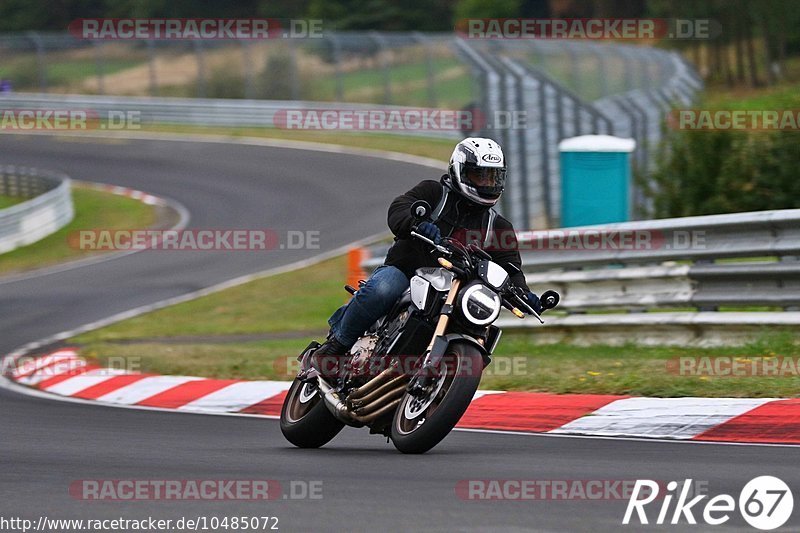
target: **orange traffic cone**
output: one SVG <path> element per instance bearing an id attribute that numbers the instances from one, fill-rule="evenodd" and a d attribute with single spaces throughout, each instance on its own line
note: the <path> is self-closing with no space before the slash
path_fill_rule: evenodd
<path id="1" fill-rule="evenodd" d="M 359 288 L 359 281 L 367 278 L 367 274 L 362 267 L 362 263 L 369 258 L 369 251 L 363 247 L 359 247 L 357 248 L 353 248 L 348 251 L 347 270 L 347 284 L 357 289 Z"/>

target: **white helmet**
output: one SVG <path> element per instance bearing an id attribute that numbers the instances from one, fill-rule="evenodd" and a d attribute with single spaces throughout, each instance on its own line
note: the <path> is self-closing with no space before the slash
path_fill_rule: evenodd
<path id="1" fill-rule="evenodd" d="M 449 174 L 452 188 L 468 199 L 481 205 L 491 206 L 495 204 L 500 197 L 504 189 L 506 173 L 505 159 L 499 144 L 489 138 L 468 137 L 457 144 L 451 156 L 449 166 Z"/>

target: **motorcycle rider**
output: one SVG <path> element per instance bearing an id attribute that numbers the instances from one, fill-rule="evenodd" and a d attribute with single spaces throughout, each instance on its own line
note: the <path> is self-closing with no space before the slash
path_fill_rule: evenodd
<path id="1" fill-rule="evenodd" d="M 444 236 L 451 236 L 463 241 L 468 232 L 484 236 L 484 247 L 495 262 L 508 269 L 512 283 L 525 291 L 527 303 L 538 313 L 543 312 L 539 299 L 528 287 L 521 271 L 521 261 L 512 224 L 492 209 L 504 191 L 506 172 L 506 165 L 501 147 L 493 139 L 468 137 L 457 144 L 450 159 L 448 172 L 439 181 L 425 180 L 395 199 L 388 209 L 388 225 L 396 239 L 384 262 L 358 290 L 350 301 L 335 312 L 328 321 L 331 328 L 327 340 L 313 353 L 310 363 L 312 368 L 324 376 L 337 375 L 340 360 L 371 324 L 387 313 L 409 285 L 410 280 L 417 268 L 439 266 L 428 245 L 410 235 L 414 220 L 409 208 L 416 200 L 425 200 L 433 207 L 433 222 L 421 222 L 415 231 L 437 243 Z M 502 234 L 502 245 L 485 246 L 491 237 Z"/>

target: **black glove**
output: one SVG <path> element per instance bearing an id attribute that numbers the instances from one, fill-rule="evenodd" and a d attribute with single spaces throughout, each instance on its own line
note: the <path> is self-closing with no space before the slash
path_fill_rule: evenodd
<path id="1" fill-rule="evenodd" d="M 528 305 L 538 314 L 545 312 L 541 304 L 539 297 L 531 291 L 527 291 L 529 292 L 525 296 L 525 300 Z"/>
<path id="2" fill-rule="evenodd" d="M 421 222 L 417 227 L 416 232 L 421 235 L 429 239 L 438 245 L 441 240 L 441 232 L 439 228 L 434 224 L 430 222 Z"/>

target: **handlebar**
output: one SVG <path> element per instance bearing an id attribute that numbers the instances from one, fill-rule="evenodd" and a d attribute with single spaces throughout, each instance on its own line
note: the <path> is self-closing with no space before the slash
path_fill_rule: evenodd
<path id="1" fill-rule="evenodd" d="M 452 261 L 446 261 L 447 267 L 459 276 L 464 276 L 473 268 L 470 254 L 474 254 L 482 259 L 491 260 L 491 256 L 484 250 L 474 244 L 464 245 L 457 241 L 445 238 L 444 243 L 449 246 L 438 244 L 416 231 L 417 227 L 415 223 L 410 232 L 410 235 L 428 244 L 443 256 L 452 257 L 457 249 L 462 254 L 465 262 L 463 266 L 452 265 Z M 499 295 L 503 306 L 512 311 L 516 315 L 522 318 L 522 312 L 536 317 L 539 322 L 544 323 L 540 315 L 528 304 L 524 295 L 519 294 L 519 289 L 508 283 Z M 422 222 L 430 211 L 429 205 L 423 201 L 417 201 L 412 207 L 412 214 L 417 222 Z M 554 291 L 546 291 L 541 298 L 543 311 L 554 308 L 559 303 L 559 295 Z"/>
<path id="2" fill-rule="evenodd" d="M 507 284 L 499 294 L 500 300 L 504 307 L 515 314 L 521 311 L 528 315 L 534 316 L 540 323 L 545 324 L 541 316 L 530 306 L 525 298 L 514 285 Z M 411 230 L 411 236 L 428 244 L 434 249 L 443 255 L 452 256 L 454 251 L 458 249 L 454 244 L 448 247 L 441 244 L 437 244 L 430 239 L 416 232 L 416 227 Z M 473 253 L 483 259 L 491 259 L 491 256 L 483 250 L 473 245 L 463 247 L 464 258 L 467 263 L 466 267 L 471 269 L 472 265 L 468 255 Z M 449 265 L 446 267 L 451 270 L 459 276 L 463 276 L 467 273 L 465 269 L 454 265 L 448 260 Z M 547 291 L 542 297 L 551 293 L 555 295 L 555 302 L 558 303 L 558 294 L 552 291 Z M 550 309 L 556 306 L 554 305 L 546 305 L 544 309 Z M 446 245 L 453 241 L 445 241 Z"/>
<path id="3" fill-rule="evenodd" d="M 416 232 L 413 228 L 411 232 L 410 231 L 411 236 L 421 240 L 427 243 L 441 253 L 447 255 L 452 255 L 452 251 L 445 247 L 435 243 L 434 241 Z"/>

